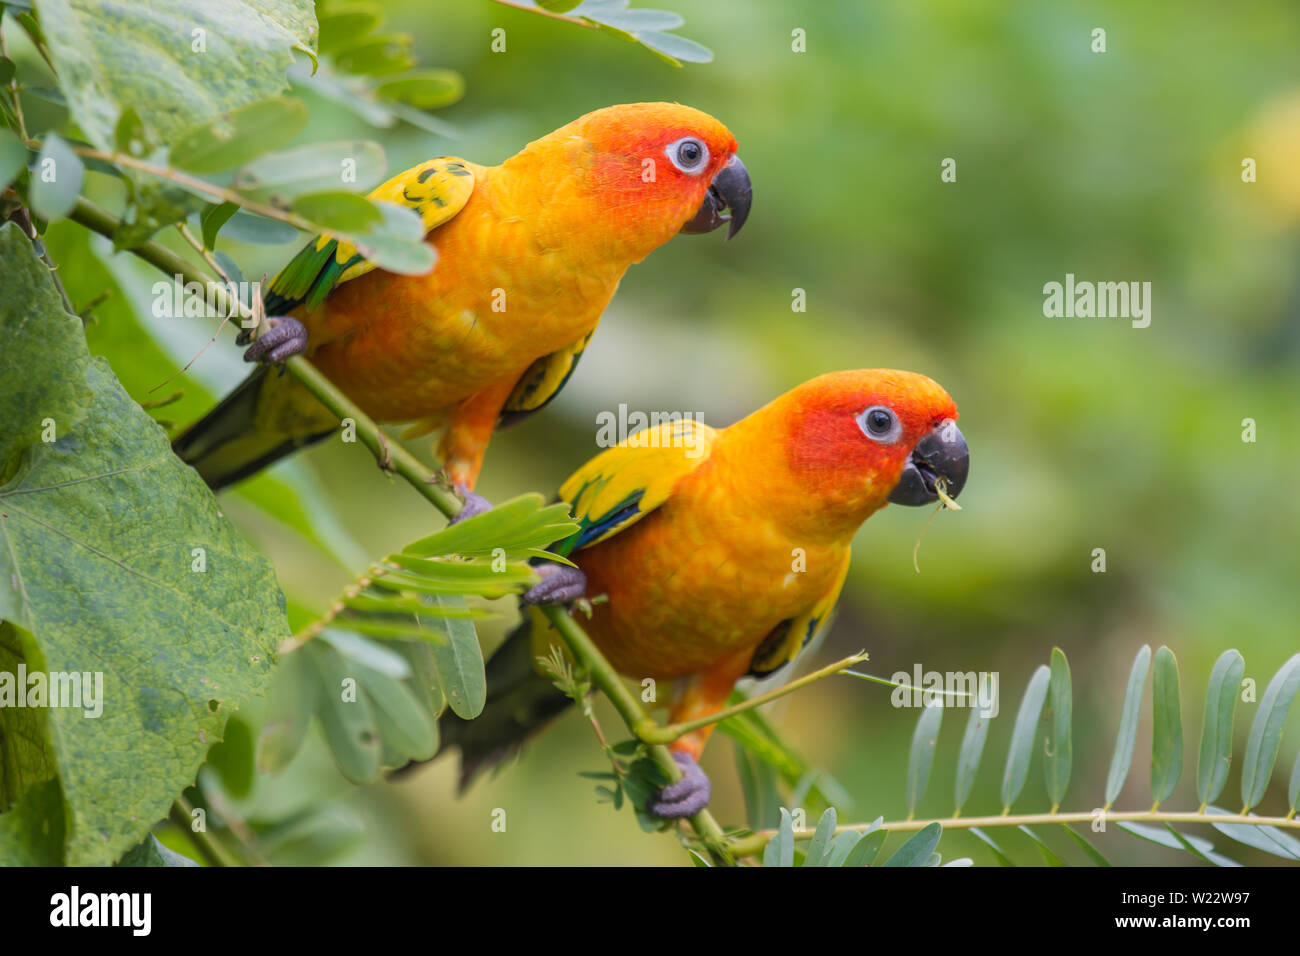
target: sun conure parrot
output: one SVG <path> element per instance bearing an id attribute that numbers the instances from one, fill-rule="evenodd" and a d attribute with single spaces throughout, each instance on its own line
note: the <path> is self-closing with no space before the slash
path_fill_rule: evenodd
<path id="1" fill-rule="evenodd" d="M 895 370 L 855 370 L 822 375 L 792 390 L 739 422 L 719 430 L 685 419 L 640 432 L 592 459 L 562 485 L 559 498 L 569 504 L 581 530 L 551 549 L 572 559 L 578 570 L 552 563 L 539 566 L 544 580 L 523 597 L 526 605 L 605 595 L 582 625 L 620 673 L 637 681 L 684 678 L 668 719 L 676 723 L 720 711 L 740 677 L 769 674 L 791 662 L 829 617 L 849 569 L 851 540 L 864 521 L 889 502 L 917 506 L 937 501 L 939 481 L 954 498 L 967 482 L 968 447 L 955 422 L 958 408 L 944 389 L 926 376 Z M 518 748 L 526 735 L 564 708 L 567 700 L 533 666 L 547 644 L 564 645 L 536 606 L 488 663 L 488 704 L 473 722 L 444 715 L 442 740 L 462 749 L 461 784 Z M 689 816 L 706 806 L 711 786 L 696 763 L 713 725 L 679 738 L 671 747 L 685 777 L 664 790 L 648 808 L 663 817 Z"/>
<path id="2" fill-rule="evenodd" d="M 488 167 L 445 156 L 411 167 L 369 195 L 418 211 L 439 260 L 429 275 L 411 276 L 388 273 L 363 260 L 352 246 L 323 236 L 309 242 L 271 283 L 264 297 L 269 329 L 250 346 L 245 358 L 279 363 L 301 351 L 370 416 L 381 422 L 414 422 L 404 438 L 444 428 L 438 455 L 461 492 L 472 491 L 493 429 L 537 412 L 557 395 L 572 372 L 626 269 L 680 232 L 708 232 L 729 221 L 729 236 L 739 231 L 750 209 L 751 185 L 731 131 L 707 113 L 678 104 L 644 103 L 608 107 L 586 115 L 530 144 L 499 166 Z M 178 438 L 172 447 L 215 489 L 240 480 L 298 448 L 325 437 L 337 427 L 337 420 L 293 378 L 270 374 L 264 363 L 210 413 Z"/>

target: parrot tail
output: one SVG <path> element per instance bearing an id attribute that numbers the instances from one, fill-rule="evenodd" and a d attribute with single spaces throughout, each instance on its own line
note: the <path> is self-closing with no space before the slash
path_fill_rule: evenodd
<path id="1" fill-rule="evenodd" d="M 260 366 L 210 412 L 176 438 L 171 445 L 174 453 L 195 469 L 213 491 L 234 484 L 298 449 L 327 437 L 335 428 L 303 435 L 294 435 L 258 426 L 256 413 L 262 403 L 263 391 L 269 381 L 270 366 Z"/>
<path id="2" fill-rule="evenodd" d="M 494 767 L 518 752 L 525 740 L 572 704 L 571 699 L 558 690 L 549 678 L 536 672 L 532 632 L 534 623 L 527 614 L 523 623 L 513 631 L 486 663 L 487 700 L 483 713 L 474 720 L 464 721 L 449 710 L 439 720 L 440 754 L 452 746 L 460 748 L 461 760 L 458 791 L 462 792 L 483 772 Z"/>

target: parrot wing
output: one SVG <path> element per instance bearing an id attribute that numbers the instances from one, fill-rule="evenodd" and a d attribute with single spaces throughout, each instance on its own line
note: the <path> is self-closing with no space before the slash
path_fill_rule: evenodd
<path id="1" fill-rule="evenodd" d="M 579 524 L 579 530 L 552 549 L 562 555 L 593 545 L 628 527 L 661 505 L 670 497 L 677 482 L 707 460 L 718 432 L 701 422 L 691 419 L 672 421 L 639 431 L 618 445 L 597 455 L 571 476 L 560 489 L 560 499 L 570 504 L 572 513 Z"/>
<path id="2" fill-rule="evenodd" d="M 828 620 L 841 592 L 850 565 L 850 555 L 846 553 L 832 588 L 805 613 L 794 618 L 785 620 L 770 632 L 754 653 L 748 675 L 763 677 L 792 662 Z"/>
<path id="3" fill-rule="evenodd" d="M 373 270 L 376 266 L 364 258 L 353 244 L 323 234 L 309 242 L 275 277 L 263 298 L 267 315 L 284 315 L 304 304 L 309 311 L 315 310 L 336 285 Z M 426 235 L 455 216 L 466 204 L 475 187 L 475 175 L 470 164 L 454 157 L 439 157 L 406 170 L 372 191 L 367 198 L 414 209 L 421 217 Z"/>
<path id="4" fill-rule="evenodd" d="M 588 334 L 568 347 L 537 359 L 520 378 L 503 407 L 496 427 L 505 427 L 519 422 L 545 407 L 559 394 L 573 373 L 593 333 Z"/>

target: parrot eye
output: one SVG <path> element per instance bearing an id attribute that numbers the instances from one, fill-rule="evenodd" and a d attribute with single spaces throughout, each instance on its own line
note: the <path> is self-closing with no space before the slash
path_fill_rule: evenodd
<path id="1" fill-rule="evenodd" d="M 665 150 L 666 154 L 675 167 L 683 172 L 694 175 L 701 171 L 707 164 L 709 154 L 707 146 L 697 138 L 687 137 L 670 144 Z"/>
<path id="2" fill-rule="evenodd" d="M 858 416 L 857 421 L 864 434 L 873 440 L 884 443 L 896 440 L 901 435 L 901 426 L 895 414 L 889 409 L 883 406 L 872 406 Z"/>

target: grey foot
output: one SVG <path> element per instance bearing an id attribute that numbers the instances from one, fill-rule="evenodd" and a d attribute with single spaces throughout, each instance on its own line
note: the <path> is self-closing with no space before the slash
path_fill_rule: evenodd
<path id="1" fill-rule="evenodd" d="M 276 316 L 266 318 L 267 330 L 245 350 L 244 359 L 249 362 L 264 361 L 272 363 L 281 363 L 293 356 L 301 353 L 306 349 L 308 336 L 305 326 L 295 318 L 284 316 Z"/>
<path id="2" fill-rule="evenodd" d="M 491 502 L 460 484 L 456 484 L 454 488 L 463 500 L 462 510 L 453 518 L 449 521 L 449 525 L 453 525 L 491 510 L 493 506 Z"/>
<path id="3" fill-rule="evenodd" d="M 528 590 L 521 598 L 521 603 L 525 605 L 538 604 L 562 604 L 574 601 L 582 597 L 586 593 L 587 582 L 585 574 L 580 570 L 571 566 L 548 562 L 538 565 L 535 569 L 541 578 L 540 582 Z"/>
<path id="4" fill-rule="evenodd" d="M 647 802 L 647 810 L 661 818 L 674 819 L 692 816 L 706 808 L 711 796 L 711 782 L 690 754 L 682 752 L 673 752 L 673 759 L 682 768 L 684 775 L 682 779 L 667 786 L 654 798 Z"/>

